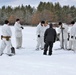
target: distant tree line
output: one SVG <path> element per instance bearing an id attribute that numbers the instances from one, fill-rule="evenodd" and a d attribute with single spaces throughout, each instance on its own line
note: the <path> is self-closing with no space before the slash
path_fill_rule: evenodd
<path id="1" fill-rule="evenodd" d="M 60 22 L 58 21 L 69 23 L 71 21 L 76 19 L 76 7 L 75 6 L 71 6 L 71 8 L 68 4 L 68 6 L 62 6 L 58 3 L 60 2 L 58 2 L 54 4 L 51 2 L 40 2 L 37 8 L 33 7 L 32 7 L 29 5 L 24 6 L 24 5 L 19 6 L 12 8 L 11 6 L 7 6 L 6 8 L 6 6 L 2 6 L 2 8 L 0 8 L 0 24 L 3 24 L 5 19 L 8 19 L 10 22 L 10 24 L 14 24 L 15 21 L 18 17 L 20 19 L 22 24 L 27 25 L 37 25 L 41 20 L 45 20 L 53 22 Z"/>

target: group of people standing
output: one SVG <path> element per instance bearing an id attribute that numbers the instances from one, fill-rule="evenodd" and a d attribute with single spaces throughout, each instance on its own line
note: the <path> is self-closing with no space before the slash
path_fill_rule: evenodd
<path id="1" fill-rule="evenodd" d="M 52 24 L 48 24 L 48 22 L 46 21 L 42 21 L 38 24 L 37 29 L 37 43 L 36 50 L 40 50 L 38 49 L 44 50 L 43 55 L 47 55 L 47 51 L 49 46 L 49 50 L 48 55 L 52 55 L 52 51 L 53 43 L 54 43 L 56 39 L 56 34 L 57 36 L 56 31 L 57 30 L 53 29 L 52 25 L 53 26 Z"/>
<path id="2" fill-rule="evenodd" d="M 68 37 L 68 29 L 69 29 L 67 24 L 65 23 L 59 22 L 59 29 L 58 30 L 59 34 L 60 46 L 61 49 L 67 49 Z"/>
<path id="3" fill-rule="evenodd" d="M 5 20 L 5 23 L 2 27 L 2 31 L 1 40 L 0 53 L 0 57 L 2 55 L 5 48 L 7 47 L 7 53 L 5 53 L 9 56 L 11 56 L 15 54 L 15 53 L 12 52 L 12 49 L 15 49 L 11 47 L 13 47 L 11 41 L 12 32 L 10 26 L 9 25 L 9 21 L 7 20 Z M 16 19 L 16 21 L 14 25 L 15 29 L 15 33 L 16 43 L 16 48 L 18 49 L 22 47 L 22 29 L 25 29 L 21 26 L 20 21 L 20 19 Z"/>
<path id="4" fill-rule="evenodd" d="M 71 27 L 69 31 L 69 25 L 65 23 L 59 22 L 58 25 L 59 25 L 58 28 L 58 34 L 57 34 L 56 30 L 57 29 L 54 29 L 52 24 L 48 24 L 48 22 L 44 21 L 42 21 L 38 24 L 37 29 L 37 43 L 36 50 L 40 50 L 38 49 L 44 50 L 43 53 L 43 55 L 47 55 L 47 51 L 48 51 L 48 55 L 52 55 L 52 52 L 53 44 L 55 41 L 57 37 L 57 35 L 58 35 L 59 35 L 60 45 L 60 49 L 68 50 L 72 50 L 76 51 L 76 24 L 73 20 L 70 24 Z"/>
<path id="5" fill-rule="evenodd" d="M 37 39 L 37 43 L 36 50 L 40 50 L 39 49 L 43 50 L 43 55 L 47 55 L 47 51 L 48 51 L 48 55 L 52 55 L 52 52 L 53 44 L 55 41 L 57 37 L 57 33 L 55 29 L 53 28 L 53 24 L 49 23 L 51 24 L 48 24 L 48 21 L 41 21 L 37 26 L 37 32 L 36 30 Z M 71 27 L 72 26 L 69 32 L 68 31 L 68 25 L 66 24 L 61 23 L 63 22 L 59 22 L 58 26 L 59 25 L 58 31 L 59 33 L 60 38 L 59 36 L 60 44 L 61 50 L 63 48 L 64 49 L 73 50 L 71 49 L 76 50 L 76 45 L 75 47 L 76 43 L 76 24 L 73 20 L 71 23 Z M 7 45 L 7 55 L 11 56 L 15 54 L 15 53 L 12 52 L 13 47 L 11 41 L 12 32 L 10 27 L 9 26 L 9 21 L 7 20 L 5 20 L 5 23 L 2 27 L 2 31 L 1 40 L 2 40 L 0 48 L 0 57 L 2 55 L 4 50 L 6 47 Z M 16 45 L 16 49 L 18 49 L 22 48 L 22 30 L 24 29 L 22 25 L 20 23 L 20 19 L 16 19 L 16 21 L 14 25 L 15 31 Z M 68 37 L 68 33 L 69 35 L 69 48 L 67 45 L 68 39 L 67 41 Z"/>
<path id="6" fill-rule="evenodd" d="M 55 41 L 56 37 L 56 33 L 55 29 L 52 28 L 52 24 L 48 24 L 48 22 L 46 21 L 41 21 L 37 27 L 37 43 L 36 50 L 40 50 L 38 49 L 44 50 L 43 54 L 46 55 L 47 53 L 48 47 L 49 45 L 49 53 L 47 54 L 52 55 L 52 50 L 53 44 Z M 14 55 L 15 53 L 12 52 L 12 48 L 13 50 L 12 46 L 13 48 L 11 41 L 12 32 L 10 26 L 9 25 L 9 21 L 7 20 L 5 20 L 5 23 L 2 27 L 2 33 L 1 38 L 2 42 L 1 40 L 0 53 L 0 57 L 3 53 L 3 52 L 7 45 L 7 53 L 6 54 L 10 56 Z M 20 19 L 16 19 L 16 21 L 14 25 L 15 31 L 16 46 L 16 49 L 20 49 L 22 46 L 22 30 L 24 29 L 20 23 Z M 41 45 L 41 49 L 40 47 Z"/>
<path id="7" fill-rule="evenodd" d="M 65 23 L 59 22 L 59 29 L 58 29 L 60 36 L 59 34 L 60 38 L 59 36 L 60 44 L 61 49 L 69 50 L 73 50 L 76 51 L 76 23 L 73 21 L 72 20 L 70 24 L 71 28 L 69 30 L 69 26 Z"/>

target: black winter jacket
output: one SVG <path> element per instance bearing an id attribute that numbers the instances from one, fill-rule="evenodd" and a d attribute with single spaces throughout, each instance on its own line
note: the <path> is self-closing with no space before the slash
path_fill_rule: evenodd
<path id="1" fill-rule="evenodd" d="M 56 38 L 56 34 L 57 36 L 56 31 L 56 30 L 52 28 L 49 28 L 45 31 L 44 36 L 44 42 L 55 42 Z"/>

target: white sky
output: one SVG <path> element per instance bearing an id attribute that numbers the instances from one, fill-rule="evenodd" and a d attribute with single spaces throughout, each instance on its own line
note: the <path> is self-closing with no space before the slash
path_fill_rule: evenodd
<path id="1" fill-rule="evenodd" d="M 76 0 L 0 0 L 0 7 L 4 6 L 2 5 L 8 6 L 9 5 L 13 7 L 16 6 L 23 5 L 21 4 L 26 5 L 32 5 L 30 6 L 34 7 L 32 6 L 37 7 L 40 2 L 40 1 L 45 2 L 51 2 L 56 3 L 54 2 L 59 2 L 61 6 L 65 5 L 74 6 L 72 5 L 76 6 Z"/>

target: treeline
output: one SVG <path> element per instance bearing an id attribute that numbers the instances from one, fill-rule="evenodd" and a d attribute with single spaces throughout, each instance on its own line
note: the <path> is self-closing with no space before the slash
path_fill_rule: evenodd
<path id="1" fill-rule="evenodd" d="M 15 20 L 18 18 L 20 18 L 21 22 L 21 23 L 25 25 L 25 24 L 28 25 L 34 25 L 38 24 L 41 20 L 45 20 L 53 22 L 59 22 L 60 21 L 68 23 L 72 20 L 75 20 L 76 18 L 76 7 L 74 6 L 69 7 L 71 6 L 64 6 L 62 7 L 58 2 L 54 4 L 51 2 L 40 2 L 37 8 L 33 7 L 32 7 L 29 5 L 24 6 L 24 5 L 12 8 L 11 6 L 6 7 L 4 6 L 3 5 L 1 9 L 0 7 L 0 24 L 3 24 L 5 19 L 8 19 L 10 22 L 10 24 L 14 24 Z"/>

